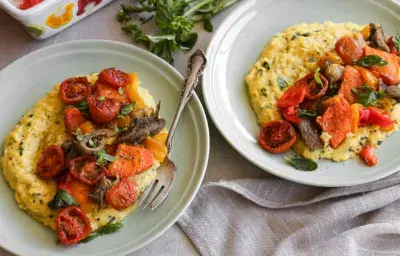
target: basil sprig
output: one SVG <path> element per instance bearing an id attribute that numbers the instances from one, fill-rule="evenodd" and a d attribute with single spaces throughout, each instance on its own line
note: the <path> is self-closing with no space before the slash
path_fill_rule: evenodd
<path id="1" fill-rule="evenodd" d="M 81 243 L 86 243 L 98 237 L 103 235 L 112 233 L 116 232 L 122 228 L 123 226 L 123 224 L 119 222 L 115 223 L 110 223 L 104 226 L 93 232 L 86 238 L 81 241 Z"/>
<path id="2" fill-rule="evenodd" d="M 117 157 L 107 154 L 103 149 L 98 151 L 95 154 L 97 159 L 96 164 L 100 166 L 104 166 L 108 164 L 108 162 L 115 162 Z"/>
<path id="3" fill-rule="evenodd" d="M 62 189 L 58 191 L 54 197 L 53 200 L 48 203 L 48 207 L 53 210 L 55 210 L 58 208 L 62 208 L 68 206 L 78 206 L 78 204 L 73 197 L 69 194 L 63 189 Z"/>
<path id="4" fill-rule="evenodd" d="M 309 159 L 297 157 L 291 158 L 285 157 L 286 161 L 292 166 L 297 169 L 303 171 L 313 171 L 317 169 L 318 167 L 317 163 Z"/>
<path id="5" fill-rule="evenodd" d="M 369 55 L 360 59 L 356 64 L 359 66 L 363 67 L 380 66 L 384 66 L 388 64 L 388 62 L 382 58 L 376 55 Z"/>
<path id="6" fill-rule="evenodd" d="M 122 118 L 132 112 L 133 109 L 136 103 L 137 102 L 134 102 L 122 108 L 119 115 L 117 116 L 121 118 Z"/>
<path id="7" fill-rule="evenodd" d="M 322 88 L 323 87 L 323 83 L 320 76 L 320 68 L 317 68 L 317 69 L 314 74 L 314 79 L 317 85 Z"/>
<path id="8" fill-rule="evenodd" d="M 400 29 L 398 29 L 395 36 L 392 39 L 392 41 L 395 47 L 399 52 L 400 50 Z"/>
<path id="9" fill-rule="evenodd" d="M 352 92 L 355 96 L 356 100 L 356 102 L 361 104 L 365 106 L 371 106 L 375 104 L 376 104 L 377 100 L 386 96 L 385 92 L 379 91 L 375 91 L 367 85 L 365 83 L 358 91 L 356 88 L 352 88 Z"/>

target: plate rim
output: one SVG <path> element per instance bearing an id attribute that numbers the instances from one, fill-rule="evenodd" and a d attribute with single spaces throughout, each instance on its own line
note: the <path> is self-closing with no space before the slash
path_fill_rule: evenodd
<path id="1" fill-rule="evenodd" d="M 212 90 L 207 90 L 208 88 L 212 88 L 212 71 L 213 63 L 215 63 L 217 58 L 215 53 L 217 52 L 223 36 L 234 26 L 229 21 L 239 14 L 245 6 L 253 2 L 252 7 L 259 1 L 255 0 L 244 0 L 226 17 L 218 28 L 217 28 L 210 41 L 206 51 L 206 56 L 211 67 L 206 69 L 202 78 L 202 91 L 205 104 L 209 115 L 214 124 L 227 142 L 240 154 L 248 161 L 258 167 L 262 170 L 281 178 L 301 184 L 322 187 L 345 187 L 364 184 L 382 179 L 400 171 L 399 169 L 394 169 L 389 172 L 382 174 L 378 174 L 374 176 L 362 178 L 348 182 L 339 182 L 334 181 L 326 182 L 325 181 L 317 182 L 310 181 L 306 178 L 290 176 L 266 166 L 260 164 L 249 154 L 238 145 L 228 132 L 225 131 L 225 122 L 220 117 L 219 110 L 217 106 L 213 103 L 214 99 Z M 383 7 L 387 12 L 390 6 L 394 6 L 400 10 L 400 1 L 390 0 L 387 2 L 381 2 L 378 0 L 366 0 L 366 2 L 373 2 Z"/>
<path id="2" fill-rule="evenodd" d="M 190 100 L 193 101 L 194 106 L 193 107 L 198 109 L 199 115 L 193 115 L 199 119 L 199 123 L 204 129 L 203 138 L 204 136 L 204 141 L 199 143 L 205 145 L 199 147 L 204 147 L 204 152 L 199 153 L 197 158 L 199 162 L 198 175 L 200 175 L 188 195 L 188 200 L 181 203 L 180 209 L 176 209 L 177 213 L 169 218 L 166 222 L 167 224 L 161 228 L 148 238 L 144 238 L 142 242 L 123 251 L 115 252 L 115 255 L 127 255 L 142 248 L 153 241 L 169 229 L 173 225 L 176 223 L 179 218 L 186 210 L 192 202 L 197 194 L 203 182 L 208 165 L 209 160 L 210 142 L 210 135 L 208 123 L 205 110 L 195 91 Z M 77 45 L 77 49 L 81 44 L 108 44 L 113 45 L 118 48 L 123 47 L 132 51 L 137 51 L 142 54 L 147 58 L 158 63 L 163 69 L 166 69 L 179 79 L 183 85 L 184 79 L 183 75 L 171 65 L 164 60 L 149 52 L 134 45 L 118 41 L 99 39 L 83 39 L 79 40 L 58 43 L 47 46 L 28 53 L 16 59 L 0 70 L 0 78 L 6 75 L 9 70 L 12 70 L 13 66 L 28 59 L 37 54 L 41 54 L 54 48 L 62 47 L 66 47 L 70 45 Z M 6 251 L 14 255 L 20 255 L 12 248 L 0 242 L 0 247 Z M 1 172 L 1 175 L 4 179 L 4 175 Z M 97 255 L 96 251 L 93 255 Z"/>

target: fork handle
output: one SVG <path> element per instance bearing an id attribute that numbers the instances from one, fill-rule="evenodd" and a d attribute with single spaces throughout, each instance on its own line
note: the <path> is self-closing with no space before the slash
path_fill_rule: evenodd
<path id="1" fill-rule="evenodd" d="M 188 68 L 187 70 L 188 74 L 184 82 L 183 88 L 181 93 L 180 102 L 174 117 L 168 136 L 166 144 L 169 153 L 172 146 L 172 142 L 175 131 L 180 118 L 184 108 L 189 100 L 193 94 L 195 88 L 199 82 L 199 78 L 203 73 L 206 66 L 207 61 L 203 51 L 199 49 L 188 59 Z"/>

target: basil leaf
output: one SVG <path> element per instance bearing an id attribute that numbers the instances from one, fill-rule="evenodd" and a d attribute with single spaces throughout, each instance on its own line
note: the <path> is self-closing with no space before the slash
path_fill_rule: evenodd
<path id="1" fill-rule="evenodd" d="M 204 19 L 204 29 L 208 32 L 212 32 L 213 30 L 213 25 L 211 21 L 211 15 L 206 15 Z"/>
<path id="2" fill-rule="evenodd" d="M 89 109 L 88 108 L 88 104 L 86 100 L 83 101 L 75 105 L 67 105 L 67 108 L 72 108 L 74 107 L 82 111 L 83 110 Z"/>
<path id="3" fill-rule="evenodd" d="M 120 110 L 120 115 L 123 116 L 127 115 L 132 112 L 133 109 L 136 103 L 137 102 L 134 102 L 122 108 L 121 112 Z"/>
<path id="4" fill-rule="evenodd" d="M 95 154 L 97 158 L 97 162 L 96 160 L 97 165 L 104 166 L 108 164 L 108 162 L 114 162 L 116 161 L 116 157 L 108 154 L 102 149 L 102 150 L 97 151 Z"/>
<path id="5" fill-rule="evenodd" d="M 277 81 L 278 85 L 281 89 L 285 89 L 288 85 L 288 84 L 284 77 L 280 76 Z"/>
<path id="6" fill-rule="evenodd" d="M 296 169 L 303 171 L 313 171 L 317 169 L 318 167 L 317 163 L 309 159 L 296 157 L 292 158 L 285 157 L 286 161 L 292 166 Z"/>
<path id="7" fill-rule="evenodd" d="M 96 238 L 100 236 L 98 233 L 94 233 L 92 234 L 91 234 L 87 237 L 84 239 L 79 242 L 81 243 L 86 243 L 91 241 Z"/>
<path id="8" fill-rule="evenodd" d="M 356 102 L 365 106 L 371 106 L 375 104 L 376 104 L 378 98 L 379 99 L 385 97 L 386 95 L 384 92 L 380 91 L 375 91 L 373 90 L 368 86 L 364 84 L 363 87 L 362 86 L 358 92 L 358 90 L 354 88 L 351 90 L 352 92 L 355 96 L 356 100 Z"/>
<path id="9" fill-rule="evenodd" d="M 317 115 L 316 111 L 314 110 L 308 110 L 298 109 L 297 114 L 299 116 L 305 116 L 316 117 Z"/>
<path id="10" fill-rule="evenodd" d="M 319 71 L 320 71 L 320 67 L 319 69 L 318 67 L 314 74 L 314 79 L 317 85 L 322 88 L 323 87 L 323 83 L 321 79 Z"/>
<path id="11" fill-rule="evenodd" d="M 376 55 L 369 55 L 360 59 L 356 64 L 359 66 L 363 67 L 380 66 L 384 66 L 388 64 L 388 62 L 380 57 Z"/>
<path id="12" fill-rule="evenodd" d="M 124 225 L 122 223 L 118 222 L 116 223 L 110 223 L 104 226 L 93 232 L 86 238 L 81 241 L 81 243 L 86 243 L 98 237 L 106 234 L 110 234 L 116 232 L 121 229 Z"/>
<path id="13" fill-rule="evenodd" d="M 73 197 L 69 194 L 63 189 L 62 189 L 58 191 L 54 197 L 53 200 L 48 203 L 48 207 L 53 210 L 54 210 L 68 206 L 78 206 L 78 204 Z"/>
<path id="14" fill-rule="evenodd" d="M 395 36 L 392 39 L 394 45 L 397 50 L 400 51 L 400 29 L 398 29 Z"/>

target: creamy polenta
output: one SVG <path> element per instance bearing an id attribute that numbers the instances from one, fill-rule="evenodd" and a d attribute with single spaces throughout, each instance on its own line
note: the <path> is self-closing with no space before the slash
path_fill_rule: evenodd
<path id="1" fill-rule="evenodd" d="M 4 175 L 10 186 L 15 192 L 15 198 L 18 206 L 29 214 L 36 220 L 53 229 L 56 229 L 55 219 L 60 210 L 52 210 L 48 207 L 48 203 L 53 199 L 57 191 L 57 183 L 53 180 L 45 180 L 38 177 L 37 173 L 37 165 L 43 149 L 50 145 L 60 145 L 72 136 L 66 130 L 63 119 L 65 106 L 62 102 L 59 96 L 60 85 L 56 85 L 53 90 L 47 93 L 44 98 L 40 99 L 35 106 L 24 115 L 6 138 L 4 144 L 4 154 L 1 158 L 1 162 Z M 135 209 L 135 204 L 123 210 L 117 210 L 109 206 L 101 208 L 94 204 L 82 207 L 90 221 L 91 229 L 93 231 L 109 223 L 110 221 L 117 222 L 124 218 Z M 155 159 L 153 165 L 146 171 L 133 177 L 137 184 L 141 193 L 154 179 L 157 173 L 156 169 L 161 164 Z M 146 106 L 155 110 L 156 106 L 153 98 L 146 89 L 139 87 L 138 92 L 142 98 Z M 92 74 L 86 77 L 93 85 L 98 79 L 97 74 Z M 167 134 L 165 128 L 161 133 Z"/>
<path id="2" fill-rule="evenodd" d="M 278 120 L 283 118 L 277 104 L 284 91 L 305 75 L 316 70 L 318 66 L 316 62 L 327 52 L 334 51 L 337 40 L 344 36 L 350 36 L 361 31 L 366 25 L 361 26 L 353 23 L 343 23 L 339 24 L 331 22 L 326 22 L 322 24 L 315 23 L 311 24 L 299 24 L 288 28 L 282 32 L 275 35 L 264 49 L 260 58 L 256 64 L 252 67 L 249 73 L 246 77 L 247 90 L 251 105 L 257 116 L 258 121 L 261 126 L 273 120 Z M 312 151 L 300 136 L 292 147 L 295 152 L 303 157 L 315 160 L 323 158 L 335 161 L 343 161 L 355 157 L 365 145 L 369 144 L 377 148 L 386 138 L 390 134 L 398 130 L 397 122 L 395 126 L 392 130 L 386 132 L 382 131 L 376 126 L 360 127 L 357 134 L 348 133 L 345 139 L 338 148 L 334 148 L 329 145 L 329 140 L 331 136 L 323 130 L 320 137 L 324 145 L 322 148 Z M 390 113 L 394 121 L 400 121 L 400 107 L 394 99 L 391 103 Z"/>

